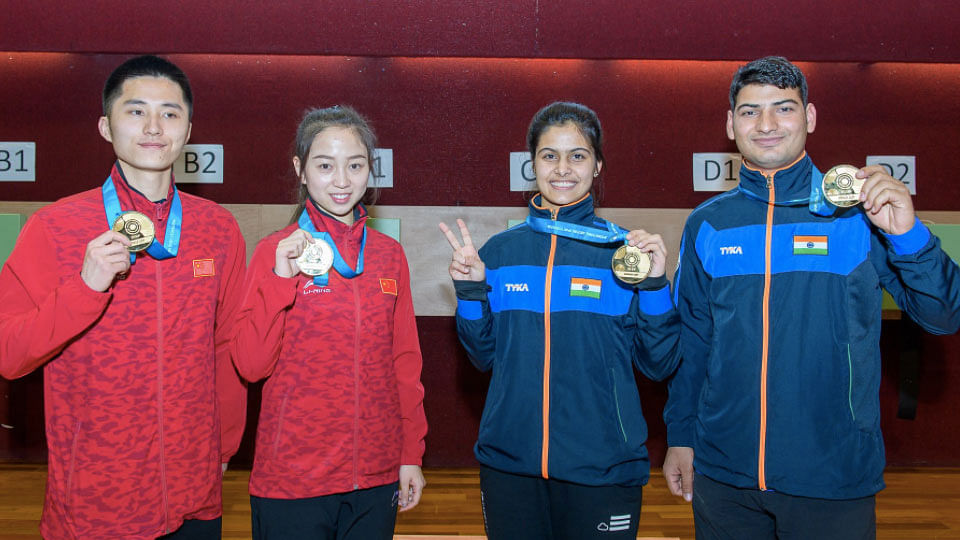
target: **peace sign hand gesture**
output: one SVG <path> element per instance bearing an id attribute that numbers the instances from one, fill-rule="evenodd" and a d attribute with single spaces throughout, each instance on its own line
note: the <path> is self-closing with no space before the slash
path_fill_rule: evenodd
<path id="1" fill-rule="evenodd" d="M 463 242 L 462 246 L 451 229 L 443 222 L 438 224 L 453 249 L 453 254 L 449 269 L 450 276 L 456 281 L 485 281 L 485 266 L 478 254 L 466 225 L 462 219 L 456 219 Z"/>

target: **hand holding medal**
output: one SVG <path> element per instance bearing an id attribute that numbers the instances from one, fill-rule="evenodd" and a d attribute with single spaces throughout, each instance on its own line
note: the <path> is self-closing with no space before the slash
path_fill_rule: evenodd
<path id="1" fill-rule="evenodd" d="M 81 269 L 81 277 L 85 284 L 95 291 L 104 292 L 113 284 L 114 280 L 129 270 L 130 266 L 129 251 L 130 241 L 123 235 L 112 230 L 108 230 L 96 237 L 87 244 Z"/>
<path id="2" fill-rule="evenodd" d="M 275 253 L 275 261 L 274 272 L 279 276 L 287 278 L 293 277 L 302 272 L 307 275 L 314 276 L 325 274 L 331 268 L 333 260 L 332 248 L 322 239 L 313 238 L 311 234 L 303 229 L 298 229 L 289 236 L 279 241 Z"/>
<path id="3" fill-rule="evenodd" d="M 864 178 L 859 198 L 863 204 L 863 208 L 868 219 L 876 226 L 888 234 L 897 235 L 903 234 L 911 230 L 915 224 L 916 216 L 911 196 L 906 185 L 889 174 L 886 168 L 881 165 L 870 165 L 859 170 L 857 176 Z"/>
<path id="4" fill-rule="evenodd" d="M 851 165 L 839 165 L 832 168 L 823 176 L 822 189 L 825 198 L 837 207 L 851 207 L 862 203 L 866 215 L 871 222 L 888 234 L 904 234 L 913 227 L 915 215 L 911 197 L 908 188 L 901 182 L 892 177 L 882 165 L 872 165 L 859 169 Z"/>
<path id="5" fill-rule="evenodd" d="M 636 284 L 648 277 L 658 277 L 664 275 L 666 264 L 666 248 L 661 236 L 657 234 L 652 234 L 641 229 L 629 231 L 626 237 L 626 244 L 617 249 L 612 259 L 612 266 L 614 274 L 622 281 L 629 284 Z"/>

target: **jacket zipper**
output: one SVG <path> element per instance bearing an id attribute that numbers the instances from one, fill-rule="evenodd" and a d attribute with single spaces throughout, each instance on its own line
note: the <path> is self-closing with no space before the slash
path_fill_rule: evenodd
<path id="1" fill-rule="evenodd" d="M 764 284 L 762 306 L 762 347 L 760 393 L 760 413 L 758 465 L 758 484 L 760 490 L 766 491 L 765 468 L 766 435 L 767 421 L 767 385 L 770 325 L 769 318 L 771 280 L 771 252 L 773 217 L 775 202 L 774 172 L 769 175 L 765 175 L 769 192 L 765 231 Z"/>
<path id="2" fill-rule="evenodd" d="M 551 341 L 551 332 L 550 315 L 551 311 L 552 275 L 557 239 L 556 235 L 551 234 L 551 245 L 546 269 L 545 280 L 544 305 L 544 354 L 542 396 L 542 441 L 541 474 L 544 479 L 549 478 L 548 469 L 549 441 L 550 379 Z M 558 213 L 558 209 L 551 209 L 551 219 L 556 221 Z"/>
<path id="3" fill-rule="evenodd" d="M 164 371 L 163 367 L 164 355 L 163 316 L 162 274 L 159 262 L 154 262 L 157 288 L 157 332 L 158 376 L 158 401 L 157 405 L 159 432 L 160 454 L 160 468 L 163 510 L 164 516 L 164 530 L 169 533 L 170 529 L 168 519 L 168 496 L 165 472 L 165 461 L 164 420 L 163 410 L 164 394 Z M 157 204 L 155 213 L 156 221 L 159 225 L 162 217 L 162 205 Z"/>
<path id="4" fill-rule="evenodd" d="M 355 394 L 354 423 L 353 490 L 359 489 L 359 424 L 360 406 L 359 353 L 360 342 L 359 338 L 361 321 L 360 302 L 359 292 L 356 279 L 346 280 L 352 285 L 354 296 L 355 326 L 354 337 L 354 390 Z"/>

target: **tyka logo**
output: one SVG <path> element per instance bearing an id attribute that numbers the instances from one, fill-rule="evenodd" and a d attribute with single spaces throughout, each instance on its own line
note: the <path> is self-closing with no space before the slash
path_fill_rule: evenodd
<path id="1" fill-rule="evenodd" d="M 720 251 L 721 255 L 743 255 L 742 246 L 727 246 L 725 247 L 720 247 Z"/>
<path id="2" fill-rule="evenodd" d="M 505 283 L 504 285 L 506 292 L 529 292 L 528 284 L 524 283 Z"/>

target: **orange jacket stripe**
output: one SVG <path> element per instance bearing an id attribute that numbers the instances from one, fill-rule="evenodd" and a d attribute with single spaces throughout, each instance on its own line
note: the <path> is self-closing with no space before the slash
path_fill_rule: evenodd
<path id="1" fill-rule="evenodd" d="M 765 457 L 767 413 L 767 380 L 769 345 L 769 313 L 771 278 L 771 251 L 773 220 L 775 204 L 775 191 L 774 178 L 777 172 L 787 169 L 802 159 L 806 155 L 804 151 L 794 162 L 772 171 L 762 171 L 744 160 L 744 167 L 761 172 L 767 179 L 769 191 L 769 196 L 766 220 L 764 284 L 762 306 L 762 346 L 760 392 L 760 416 L 758 462 L 758 485 L 761 490 L 767 490 L 765 475 Z"/>
<path id="2" fill-rule="evenodd" d="M 544 299 L 544 348 L 542 410 L 543 425 L 542 440 L 541 473 L 543 478 L 549 478 L 548 469 L 549 437 L 550 382 L 550 365 L 551 355 L 550 350 L 551 340 L 550 309 L 552 273 L 556 247 L 556 236 L 551 234 L 551 246 L 546 271 Z"/>

